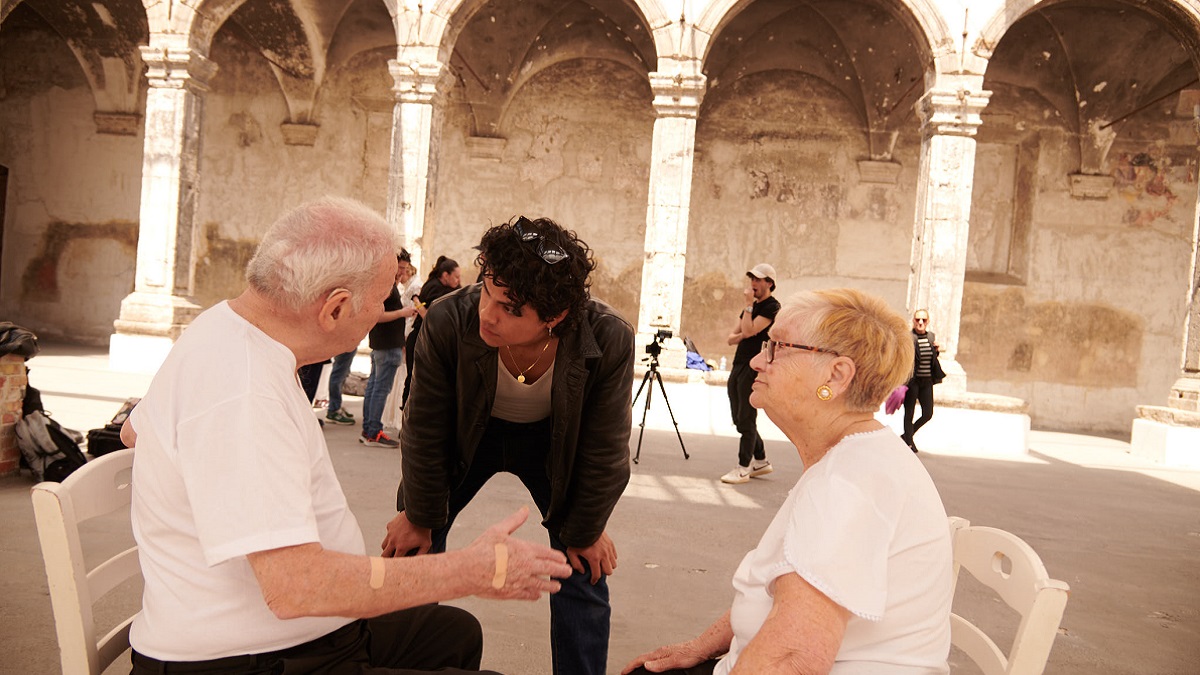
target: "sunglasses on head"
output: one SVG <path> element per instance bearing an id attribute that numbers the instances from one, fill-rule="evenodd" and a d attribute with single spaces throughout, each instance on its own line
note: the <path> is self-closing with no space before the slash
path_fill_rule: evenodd
<path id="1" fill-rule="evenodd" d="M 550 243 L 545 236 L 533 230 L 533 223 L 524 216 L 520 216 L 514 224 L 513 229 L 522 242 L 528 243 L 537 242 L 535 252 L 547 264 L 554 265 L 570 257 L 558 243 Z"/>

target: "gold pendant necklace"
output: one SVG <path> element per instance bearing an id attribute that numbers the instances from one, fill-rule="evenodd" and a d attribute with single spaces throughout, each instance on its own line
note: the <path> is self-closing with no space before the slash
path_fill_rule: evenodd
<path id="1" fill-rule="evenodd" d="M 520 371 L 516 379 L 518 383 L 525 383 L 525 373 L 529 372 L 537 364 L 548 349 L 549 345 L 553 337 L 552 335 L 548 339 L 537 359 L 528 367 Z M 515 360 L 510 346 L 506 345 L 510 359 L 516 368 L 521 368 Z"/>

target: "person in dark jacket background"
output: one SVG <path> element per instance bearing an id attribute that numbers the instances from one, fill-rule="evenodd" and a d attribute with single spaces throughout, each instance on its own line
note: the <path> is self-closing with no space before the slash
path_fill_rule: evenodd
<path id="1" fill-rule="evenodd" d="M 401 399 L 401 409 L 406 404 L 411 385 L 412 372 L 415 364 L 415 346 L 428 306 L 441 297 L 461 287 L 461 269 L 457 262 L 444 256 L 439 256 L 429 275 L 421 287 L 419 292 L 412 297 L 416 314 L 413 318 L 412 328 L 406 333 L 404 348 L 407 372 Z"/>
<path id="2" fill-rule="evenodd" d="M 630 397 L 634 356 L 634 333 L 630 324 L 606 304 L 589 297 L 589 276 L 595 266 L 588 246 L 552 220 L 523 218 L 491 228 L 483 235 L 477 260 L 482 281 L 449 295 L 428 310 L 416 347 L 416 365 L 401 435 L 403 475 L 397 498 L 398 515 L 388 524 L 382 552 L 386 556 L 443 551 L 454 518 L 494 474 L 508 471 L 522 480 L 542 514 L 552 547 L 565 552 L 575 572 L 551 600 L 551 643 L 554 672 L 559 675 L 597 675 L 605 673 L 611 613 L 606 579 L 617 567 L 617 551 L 605 526 L 629 479 Z"/>

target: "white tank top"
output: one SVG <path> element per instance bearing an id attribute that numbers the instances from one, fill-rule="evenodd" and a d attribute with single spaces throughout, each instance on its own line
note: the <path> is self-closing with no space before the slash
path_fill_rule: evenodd
<path id="1" fill-rule="evenodd" d="M 552 411 L 551 394 L 554 367 L 552 362 L 547 372 L 531 384 L 519 383 L 502 363 L 497 363 L 497 379 L 496 394 L 491 416 L 515 423 L 527 423 L 539 421 L 550 416 Z"/>

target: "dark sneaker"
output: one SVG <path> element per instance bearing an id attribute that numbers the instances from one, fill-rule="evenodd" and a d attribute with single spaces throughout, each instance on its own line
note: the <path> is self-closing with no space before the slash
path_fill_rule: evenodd
<path id="1" fill-rule="evenodd" d="M 342 425 L 353 425 L 356 419 L 349 413 L 341 409 L 338 410 L 330 411 L 326 414 L 325 419 L 333 424 Z"/>
<path id="2" fill-rule="evenodd" d="M 374 447 L 399 448 L 399 442 L 389 437 L 382 430 L 375 435 L 371 437 L 364 434 L 359 437 L 359 442 L 367 446 Z"/>

